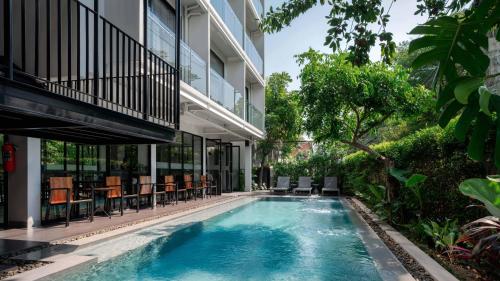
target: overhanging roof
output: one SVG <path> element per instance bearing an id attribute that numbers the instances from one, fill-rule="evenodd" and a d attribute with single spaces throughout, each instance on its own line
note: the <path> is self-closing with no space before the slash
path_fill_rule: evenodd
<path id="1" fill-rule="evenodd" d="M 0 133 L 51 139 L 91 144 L 121 144 L 134 143 L 138 144 L 171 142 L 176 134 L 174 129 L 109 109 L 56 94 L 49 91 L 0 77 Z"/>

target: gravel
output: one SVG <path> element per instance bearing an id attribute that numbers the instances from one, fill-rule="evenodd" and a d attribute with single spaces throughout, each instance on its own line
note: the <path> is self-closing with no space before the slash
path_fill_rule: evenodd
<path id="1" fill-rule="evenodd" d="M 397 243 L 374 221 L 357 205 L 355 201 L 348 198 L 347 199 L 356 210 L 363 218 L 379 237 L 392 252 L 407 270 L 416 280 L 425 281 L 434 281 L 431 275 L 415 260 Z"/>

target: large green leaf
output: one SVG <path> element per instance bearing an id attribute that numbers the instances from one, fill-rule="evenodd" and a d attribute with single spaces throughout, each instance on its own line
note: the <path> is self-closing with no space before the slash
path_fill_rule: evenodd
<path id="1" fill-rule="evenodd" d="M 455 131 L 454 132 L 457 139 L 463 142 L 465 139 L 467 133 L 471 125 L 473 120 L 475 119 L 479 112 L 479 107 L 476 102 L 471 105 L 466 107 L 462 114 L 461 115 L 455 127 Z"/>
<path id="2" fill-rule="evenodd" d="M 448 104 L 442 112 L 439 118 L 438 124 L 443 128 L 445 128 L 453 117 L 455 117 L 458 112 L 465 106 L 455 100 L 452 101 L 452 102 Z"/>
<path id="3" fill-rule="evenodd" d="M 458 101 L 463 104 L 467 104 L 470 94 L 478 89 L 484 82 L 482 78 L 472 77 L 468 78 L 466 78 L 460 81 L 455 88 L 454 91 L 455 96 Z"/>
<path id="4" fill-rule="evenodd" d="M 406 176 L 409 172 L 406 170 L 396 168 L 392 168 L 389 170 L 389 174 L 395 178 L 400 182 L 404 183 L 407 181 L 407 177 Z"/>
<path id="5" fill-rule="evenodd" d="M 416 186 L 424 182 L 427 178 L 427 176 L 420 174 L 414 174 L 405 182 L 405 186 L 411 188 Z"/>
<path id="6" fill-rule="evenodd" d="M 478 91 L 479 93 L 479 103 L 481 111 L 487 115 L 491 116 L 491 113 L 489 109 L 489 102 L 492 94 L 485 86 L 481 86 Z"/>
<path id="7" fill-rule="evenodd" d="M 471 140 L 468 146 L 468 151 L 469 157 L 477 161 L 483 160 L 483 156 L 484 152 L 485 144 L 488 138 L 489 130 L 491 126 L 491 118 L 483 113 L 479 113 L 478 117 L 476 120 L 475 127 L 472 135 Z"/>
<path id="8" fill-rule="evenodd" d="M 492 215 L 496 217 L 500 217 L 500 183 L 499 183 L 485 179 L 468 179 L 461 183 L 459 187 L 460 191 L 465 195 L 481 201 Z"/>

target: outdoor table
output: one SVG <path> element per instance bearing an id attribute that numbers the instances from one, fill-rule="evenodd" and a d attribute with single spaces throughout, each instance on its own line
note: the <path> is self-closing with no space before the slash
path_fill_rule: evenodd
<path id="1" fill-rule="evenodd" d="M 104 203 L 102 207 L 98 206 L 99 207 L 96 207 L 95 192 L 98 192 L 102 194 L 104 193 L 104 197 L 105 197 L 107 192 L 114 190 L 112 187 L 95 187 L 94 190 L 94 209 L 93 211 L 95 215 L 98 211 L 102 211 L 107 216 L 111 219 L 111 213 L 106 211 L 105 206 L 106 201 L 104 199 Z"/>

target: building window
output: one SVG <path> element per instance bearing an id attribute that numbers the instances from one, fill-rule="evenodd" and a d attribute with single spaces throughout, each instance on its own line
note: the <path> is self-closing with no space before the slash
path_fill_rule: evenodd
<path id="1" fill-rule="evenodd" d="M 212 51 L 210 51 L 210 65 L 212 69 L 222 77 L 224 78 L 224 62 Z"/>

